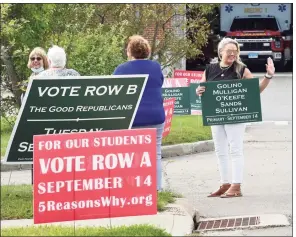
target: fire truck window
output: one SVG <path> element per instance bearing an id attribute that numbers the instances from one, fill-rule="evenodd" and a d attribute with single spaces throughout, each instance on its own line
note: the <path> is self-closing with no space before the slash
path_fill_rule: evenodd
<path id="1" fill-rule="evenodd" d="M 230 31 L 248 31 L 261 30 L 265 30 L 278 31 L 279 29 L 275 18 L 242 18 L 240 19 L 234 19 L 234 20 L 231 26 Z"/>

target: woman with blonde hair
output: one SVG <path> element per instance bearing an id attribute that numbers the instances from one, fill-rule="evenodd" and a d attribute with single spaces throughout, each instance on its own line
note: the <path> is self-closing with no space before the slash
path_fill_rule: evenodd
<path id="1" fill-rule="evenodd" d="M 243 155 L 243 138 L 245 130 L 245 123 L 238 123 L 236 124 L 228 124 L 211 126 L 212 135 L 215 147 L 215 151 L 217 156 L 221 180 L 220 179 L 221 184 L 220 188 L 216 191 L 210 194 L 208 197 L 219 197 L 226 198 L 242 196 L 241 187 L 243 179 L 244 156 Z M 218 55 L 220 62 L 208 65 L 202 77 L 201 82 L 230 80 L 251 79 L 253 76 L 249 69 L 242 62 L 239 56 L 240 54 L 240 50 L 238 42 L 230 38 L 224 38 L 218 45 Z M 268 57 L 266 67 L 266 73 L 259 86 L 261 92 L 267 87 L 275 72 L 275 68 L 272 59 Z M 229 157 L 228 144 L 230 147 L 230 153 L 232 160 L 232 178 L 231 183 L 228 174 L 228 167 Z M 202 94 L 206 88 L 205 86 L 199 86 L 196 91 L 197 95 L 202 96 Z"/>
<path id="2" fill-rule="evenodd" d="M 28 65 L 27 63 L 28 68 L 32 70 L 33 73 L 31 74 L 30 78 L 31 78 L 38 75 L 41 72 L 47 69 L 48 69 L 49 65 L 48 66 L 48 61 L 46 53 L 44 49 L 40 47 L 35 47 L 31 52 L 29 56 Z"/>
<path id="3" fill-rule="evenodd" d="M 29 80 L 35 77 L 40 73 L 45 70 L 48 69 L 49 65 L 48 64 L 48 59 L 46 53 L 46 52 L 43 48 L 39 47 L 35 47 L 30 53 L 29 56 L 27 66 L 30 70 L 31 68 L 32 73 L 28 79 L 28 80 L 23 81 L 20 85 L 20 87 L 22 91 L 26 91 L 26 90 L 28 83 Z M 21 96 L 21 101 L 23 100 L 24 92 Z"/>

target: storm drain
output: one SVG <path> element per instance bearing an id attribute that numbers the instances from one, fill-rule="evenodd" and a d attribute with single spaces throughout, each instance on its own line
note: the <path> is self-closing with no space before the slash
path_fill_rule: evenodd
<path id="1" fill-rule="evenodd" d="M 234 218 L 224 219 L 226 218 L 221 219 L 211 220 L 206 220 L 199 222 L 196 231 L 203 231 L 214 230 L 229 229 L 233 229 L 241 227 L 245 227 L 245 228 L 258 225 L 260 224 L 260 217 L 258 216 L 251 216 L 253 217 Z"/>

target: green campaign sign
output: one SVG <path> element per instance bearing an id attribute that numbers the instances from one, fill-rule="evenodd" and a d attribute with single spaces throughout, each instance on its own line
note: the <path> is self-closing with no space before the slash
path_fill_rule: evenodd
<path id="1" fill-rule="evenodd" d="M 259 83 L 258 77 L 253 79 L 234 80 L 224 81 L 220 81 L 208 82 L 200 83 L 201 86 L 205 86 L 205 91 L 201 97 L 202 105 L 202 110 L 203 122 L 204 126 L 250 122 L 262 121 L 261 106 Z"/>
<path id="2" fill-rule="evenodd" d="M 191 111 L 191 115 L 200 115 L 201 113 L 202 108 L 201 107 L 201 97 L 196 94 L 196 90 L 199 85 L 199 83 L 191 83 L 189 88 L 190 92 L 190 101 Z"/>
<path id="3" fill-rule="evenodd" d="M 27 91 L 10 138 L 5 155 L 5 163 L 18 164 L 33 164 L 33 135 L 46 134 L 53 134 L 96 131 L 109 130 L 127 129 L 131 128 L 139 104 L 147 81 L 148 75 L 126 75 L 124 76 L 72 77 L 62 78 L 63 77 L 40 78 L 30 81 Z"/>
<path id="4" fill-rule="evenodd" d="M 175 101 L 174 114 L 181 115 L 189 115 L 190 113 L 190 104 L 189 87 L 177 87 L 173 88 L 162 88 L 162 95 L 164 99 L 175 98 Z"/>

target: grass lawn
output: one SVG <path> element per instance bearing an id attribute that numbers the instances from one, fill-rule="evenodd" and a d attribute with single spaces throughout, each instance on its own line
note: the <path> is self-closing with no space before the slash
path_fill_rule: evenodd
<path id="1" fill-rule="evenodd" d="M 208 140 L 212 139 L 211 131 L 209 126 L 203 126 L 202 117 L 203 116 L 193 115 L 174 115 L 172 121 L 172 125 L 170 133 L 165 139 L 164 137 L 162 144 L 165 145 L 170 145 L 184 143 L 188 143 L 201 141 Z"/>
<path id="2" fill-rule="evenodd" d="M 163 191 L 158 193 L 158 198 L 157 207 L 158 211 L 162 211 L 165 210 L 165 206 L 169 203 L 174 203 L 176 198 L 181 198 L 182 196 L 178 194 L 171 192 L 167 191 Z"/>
<path id="3" fill-rule="evenodd" d="M 111 228 L 97 227 L 79 227 L 75 228 L 75 233 L 73 227 L 51 226 L 40 226 L 20 228 L 1 228 L 1 236 L 171 236 L 170 234 L 163 230 L 150 225 L 133 225 L 131 226 L 123 226 Z"/>
<path id="4" fill-rule="evenodd" d="M 12 133 L 13 126 L 9 124 L 6 120 L 1 117 L 1 157 L 5 155 L 6 148 L 10 137 L 11 131 Z"/>
<path id="5" fill-rule="evenodd" d="M 33 206 L 32 185 L 2 185 L 1 188 L 1 220 L 22 219 L 33 219 Z M 158 201 L 157 205 L 158 211 L 163 211 L 168 203 L 173 203 L 177 197 L 181 197 L 176 194 L 167 191 L 163 191 L 158 194 Z"/>
<path id="6" fill-rule="evenodd" d="M 203 126 L 202 120 L 202 116 L 192 115 L 176 115 L 173 116 L 171 132 L 167 137 L 163 139 L 163 145 L 169 145 L 183 143 L 188 143 L 206 140 L 212 139 L 211 136 L 210 126 Z M 5 155 L 5 152 L 11 132 L 13 128 L 8 122 L 1 118 L 1 157 Z"/>

